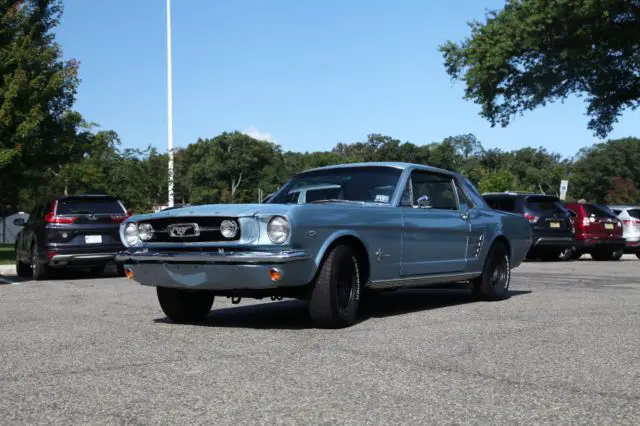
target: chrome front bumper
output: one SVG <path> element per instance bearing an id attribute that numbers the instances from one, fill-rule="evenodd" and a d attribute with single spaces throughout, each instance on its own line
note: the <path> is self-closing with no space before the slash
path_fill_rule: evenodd
<path id="1" fill-rule="evenodd" d="M 315 272 L 315 264 L 310 254 L 300 250 L 288 250 L 275 252 L 263 251 L 211 252 L 158 252 L 147 249 L 123 251 L 116 256 L 116 263 L 124 265 L 131 273 L 131 278 L 144 285 L 221 291 L 228 290 L 247 290 L 272 289 L 278 287 L 302 286 L 310 282 Z M 279 278 L 274 280 L 270 274 L 278 272 Z"/>
<path id="2" fill-rule="evenodd" d="M 261 251 L 211 252 L 158 252 L 145 249 L 137 251 L 131 250 L 118 253 L 115 258 L 116 263 L 185 263 L 208 264 L 226 264 L 230 263 L 243 264 L 279 264 L 311 259 L 311 257 L 306 251 L 298 250 L 291 250 L 275 252 Z"/>

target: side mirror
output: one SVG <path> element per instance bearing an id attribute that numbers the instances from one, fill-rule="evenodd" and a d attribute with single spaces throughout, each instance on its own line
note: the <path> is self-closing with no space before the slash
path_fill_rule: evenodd
<path id="1" fill-rule="evenodd" d="M 25 224 L 26 223 L 24 219 L 22 218 L 16 218 L 15 220 L 14 218 L 13 224 L 16 226 L 23 227 Z"/>
<path id="2" fill-rule="evenodd" d="M 431 208 L 431 203 L 429 197 L 425 195 L 423 195 L 417 199 L 417 201 L 419 208 Z"/>

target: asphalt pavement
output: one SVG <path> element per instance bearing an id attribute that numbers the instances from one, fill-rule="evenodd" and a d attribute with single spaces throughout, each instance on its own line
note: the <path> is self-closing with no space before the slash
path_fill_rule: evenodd
<path id="1" fill-rule="evenodd" d="M 200 325 L 174 325 L 164 318 L 153 289 L 122 278 L 95 278 L 79 275 L 42 282 L 25 281 L 10 285 L 16 278 L 5 274 L 0 284 L 0 417 L 2 424 L 428 424 L 549 424 L 640 425 L 640 260 L 626 255 L 622 261 L 527 262 L 513 272 L 512 297 L 502 302 L 471 302 L 466 289 L 405 291 L 385 295 L 369 308 L 367 317 L 351 328 L 339 330 L 313 329 L 302 303 L 294 301 L 261 302 L 245 299 L 233 306 L 228 299 L 217 299 L 207 323 Z"/>

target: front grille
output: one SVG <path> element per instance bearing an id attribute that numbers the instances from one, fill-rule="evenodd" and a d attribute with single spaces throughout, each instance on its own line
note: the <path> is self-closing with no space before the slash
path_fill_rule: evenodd
<path id="1" fill-rule="evenodd" d="M 240 239 L 241 235 L 240 225 L 237 218 L 227 217 L 176 217 L 174 218 L 165 218 L 153 219 L 139 222 L 151 224 L 154 230 L 153 238 L 148 242 L 215 242 L 236 241 Z M 169 225 L 187 225 L 196 223 L 200 234 L 196 236 L 188 235 L 182 237 L 169 234 Z M 231 220 L 235 222 L 238 227 L 238 232 L 236 236 L 232 238 L 225 238 L 220 231 L 220 225 L 225 220 Z M 188 234 L 193 230 L 190 227 Z"/>

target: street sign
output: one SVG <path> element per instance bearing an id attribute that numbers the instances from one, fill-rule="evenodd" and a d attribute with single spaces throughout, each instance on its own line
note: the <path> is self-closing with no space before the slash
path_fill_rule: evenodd
<path id="1" fill-rule="evenodd" d="M 562 200 L 565 200 L 568 188 L 568 180 L 561 180 L 560 187 L 560 197 L 558 197 Z"/>

